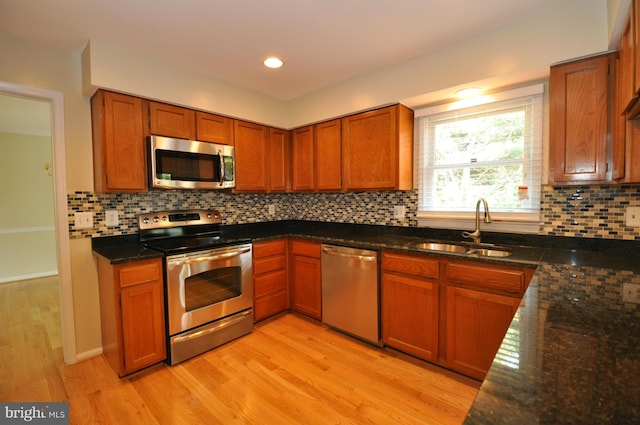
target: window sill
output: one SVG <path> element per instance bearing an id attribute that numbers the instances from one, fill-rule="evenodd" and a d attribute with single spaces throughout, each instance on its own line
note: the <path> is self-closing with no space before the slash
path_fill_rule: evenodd
<path id="1" fill-rule="evenodd" d="M 492 222 L 487 224 L 482 221 L 480 225 L 483 231 L 510 233 L 538 234 L 540 229 L 539 214 L 491 213 L 492 218 Z M 417 215 L 418 227 L 424 227 L 437 228 L 459 230 L 475 230 L 475 212 L 433 212 L 419 211 Z M 481 211 L 481 221 L 484 217 L 484 211 Z"/>

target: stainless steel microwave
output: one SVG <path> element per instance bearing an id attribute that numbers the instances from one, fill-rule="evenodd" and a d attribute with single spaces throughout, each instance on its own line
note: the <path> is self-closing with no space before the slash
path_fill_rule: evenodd
<path id="1" fill-rule="evenodd" d="M 235 186 L 235 172 L 234 147 L 226 145 L 158 136 L 148 136 L 149 166 L 149 182 L 151 187 L 157 188 L 180 189 L 220 189 L 231 188 Z"/>

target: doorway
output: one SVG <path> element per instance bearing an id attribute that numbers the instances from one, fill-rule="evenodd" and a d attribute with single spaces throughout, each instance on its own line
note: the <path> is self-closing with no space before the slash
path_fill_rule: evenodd
<path id="1" fill-rule="evenodd" d="M 43 173 L 52 173 L 53 185 L 53 219 L 55 238 L 56 263 L 58 275 L 58 295 L 59 301 L 64 363 L 69 364 L 76 363 L 75 331 L 71 277 L 69 234 L 67 220 L 66 162 L 65 155 L 64 120 L 64 107 L 63 94 L 59 92 L 0 82 L 0 96 L 11 96 L 25 100 L 48 104 L 51 135 L 51 157 L 52 161 L 47 170 L 47 164 L 43 165 Z"/>

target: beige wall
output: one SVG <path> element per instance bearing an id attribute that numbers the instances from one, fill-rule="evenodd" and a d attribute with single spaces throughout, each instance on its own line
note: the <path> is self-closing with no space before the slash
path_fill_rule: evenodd
<path id="1" fill-rule="evenodd" d="M 536 73 L 546 73 L 548 63 L 606 50 L 608 43 L 606 4 L 599 0 L 582 0 L 579 7 L 569 10 L 566 5 L 577 2 L 558 2 L 558 9 L 522 23 L 503 28 L 483 36 L 341 84 L 288 103 L 284 103 L 176 68 L 153 74 L 150 65 L 159 65 L 154 60 L 119 53 L 110 46 L 103 46 L 103 53 L 91 64 L 85 63 L 91 70 L 83 83 L 80 53 L 71 54 L 15 40 L 0 37 L 0 53 L 4 61 L 0 71 L 0 81 L 64 92 L 67 175 L 68 192 L 93 190 L 91 132 L 89 99 L 83 95 L 83 89 L 93 80 L 95 85 L 160 99 L 175 103 L 287 128 L 387 103 L 416 98 L 460 84 L 499 77 L 505 72 L 506 79 Z M 77 353 L 90 352 L 100 346 L 99 308 L 97 290 L 97 277 L 89 239 L 73 239 L 70 244 L 76 330 Z M 121 70 L 135 70 L 129 76 Z"/>

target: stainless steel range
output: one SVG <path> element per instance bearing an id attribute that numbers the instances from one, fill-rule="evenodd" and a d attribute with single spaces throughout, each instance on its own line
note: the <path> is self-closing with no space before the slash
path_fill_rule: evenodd
<path id="1" fill-rule="evenodd" d="M 252 246 L 249 240 L 225 241 L 219 228 L 222 221 L 220 212 L 211 210 L 190 210 L 186 211 L 162 211 L 139 215 L 140 241 L 147 247 L 161 251 L 165 254 L 164 266 L 165 272 L 165 293 L 168 329 L 169 363 L 173 365 L 251 332 L 253 324 Z"/>

